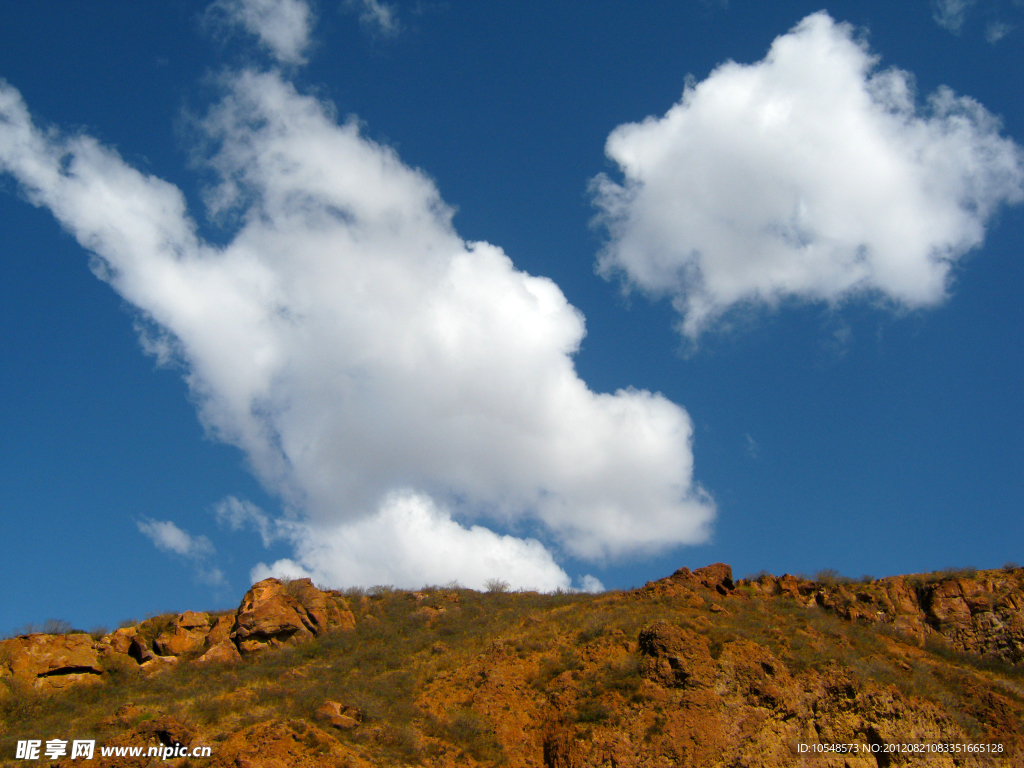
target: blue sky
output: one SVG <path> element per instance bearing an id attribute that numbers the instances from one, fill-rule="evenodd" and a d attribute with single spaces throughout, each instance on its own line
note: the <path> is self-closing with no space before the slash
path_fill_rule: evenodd
<path id="1" fill-rule="evenodd" d="M 1020 561 L 1024 483 L 1024 268 L 1021 264 L 1024 102 L 1016 82 L 1024 60 L 1024 10 L 1019 3 L 655 3 L 525 4 L 270 0 L 103 4 L 43 1 L 8 9 L 0 36 L 0 256 L 2 263 L 2 560 L 12 586 L 0 600 L 0 633 L 55 616 L 86 628 L 161 611 L 233 606 L 255 577 L 308 574 L 331 586 L 507 580 L 521 586 L 623 587 L 720 560 L 742 575 L 760 570 L 883 575 Z"/>

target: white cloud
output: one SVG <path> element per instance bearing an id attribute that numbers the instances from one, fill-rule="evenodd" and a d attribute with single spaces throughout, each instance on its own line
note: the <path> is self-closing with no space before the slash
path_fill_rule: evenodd
<path id="1" fill-rule="evenodd" d="M 775 306 L 787 297 L 836 303 L 867 293 L 908 309 L 931 306 L 946 298 L 951 265 L 982 242 L 987 221 L 1001 203 L 1021 201 L 1024 171 L 1021 148 L 999 135 L 1000 123 L 977 102 L 941 87 L 921 109 L 915 105 L 911 74 L 895 69 L 877 71 L 877 58 L 853 37 L 853 30 L 819 11 L 774 42 L 765 60 L 752 65 L 724 63 L 701 82 L 688 84 L 681 100 L 662 117 L 617 127 L 608 138 L 606 152 L 623 170 L 622 185 L 600 175 L 593 183 L 594 197 L 611 237 L 598 263 L 603 275 L 622 274 L 629 285 L 655 296 L 669 295 L 682 317 L 681 330 L 693 339 L 730 308 L 747 305 Z"/>
<path id="2" fill-rule="evenodd" d="M 152 540 L 155 546 L 162 551 L 178 555 L 191 562 L 197 579 L 213 587 L 224 587 L 228 584 L 223 573 L 218 567 L 208 567 L 207 562 L 215 553 L 215 548 L 206 536 L 193 536 L 180 528 L 173 521 L 158 521 L 145 518 L 136 523 L 139 531 Z"/>
<path id="3" fill-rule="evenodd" d="M 933 5 L 933 19 L 942 27 L 954 33 L 959 33 L 963 25 L 967 10 L 974 4 L 974 0 L 934 0 Z"/>
<path id="4" fill-rule="evenodd" d="M 35 127 L 16 89 L 0 85 L 0 168 L 14 175 L 31 202 L 48 208 L 94 257 L 94 270 L 142 313 L 146 348 L 183 363 L 203 421 L 213 436 L 244 449 L 253 470 L 307 529 L 292 529 L 297 560 L 321 571 L 366 583 L 392 571 L 393 548 L 377 532 L 393 527 L 396 492 L 408 490 L 434 553 L 393 576 L 420 582 L 434 578 L 438 558 L 463 581 L 500 576 L 516 585 L 558 583 L 564 576 L 538 542 L 504 537 L 472 524 L 483 521 L 542 537 L 557 551 L 597 561 L 705 541 L 715 508 L 692 477 L 691 422 L 685 411 L 658 394 L 632 389 L 609 394 L 591 392 L 576 374 L 572 358 L 584 334 L 583 318 L 552 281 L 520 272 L 496 245 L 463 241 L 451 226 L 452 212 L 427 176 L 404 165 L 394 152 L 362 137 L 355 122 L 338 125 L 329 106 L 298 93 L 280 74 L 245 71 L 224 79 L 225 95 L 201 124 L 219 150 L 208 162 L 223 180 L 209 195 L 216 212 L 237 206 L 241 227 L 223 249 L 200 240 L 178 188 L 129 167 L 117 154 L 84 134 L 67 137 Z M 247 507 L 228 504 L 219 515 L 227 526 L 254 524 L 267 541 L 280 530 Z M 356 531 L 378 549 L 353 550 L 331 532 Z M 476 546 L 491 553 L 495 568 L 466 554 Z M 321 535 L 336 543 L 329 548 L 313 546 Z"/>
<path id="5" fill-rule="evenodd" d="M 204 536 L 194 537 L 180 528 L 172 521 L 155 521 L 148 518 L 137 522 L 138 530 L 151 539 L 158 549 L 190 558 L 203 558 L 214 554 L 215 550 L 209 539 Z"/>
<path id="6" fill-rule="evenodd" d="M 994 44 L 1003 38 L 1008 34 L 1013 31 L 1014 25 L 999 21 L 989 21 L 986 26 L 986 30 L 985 34 L 987 42 Z"/>
<path id="7" fill-rule="evenodd" d="M 232 26 L 238 26 L 256 37 L 282 64 L 302 64 L 306 61 L 304 53 L 309 45 L 313 19 L 310 7 L 306 0 L 218 0 L 210 6 L 208 13 L 215 19 Z"/>
<path id="8" fill-rule="evenodd" d="M 292 526 L 289 534 L 296 551 L 295 558 L 280 560 L 268 566 L 260 562 L 250 574 L 254 581 L 271 575 L 308 576 L 318 584 L 375 584 L 414 588 L 429 584 L 443 584 L 455 580 L 470 588 L 484 590 L 487 579 L 502 579 L 512 586 L 545 591 L 570 588 L 570 579 L 539 541 L 497 534 L 483 526 L 462 526 L 424 494 L 396 491 L 388 496 L 374 515 L 357 521 L 333 525 L 299 523 Z"/>
<path id="9" fill-rule="evenodd" d="M 399 34 L 402 28 L 394 5 L 380 0 L 349 0 L 347 6 L 350 10 L 358 12 L 360 23 L 373 34 L 383 37 L 393 37 Z"/>
<path id="10" fill-rule="evenodd" d="M 278 524 L 258 506 L 246 500 L 240 500 L 233 496 L 228 496 L 214 507 L 214 514 L 219 524 L 237 532 L 251 525 L 260 535 L 264 547 L 268 547 L 276 540 L 282 537 Z"/>
<path id="11" fill-rule="evenodd" d="M 748 432 L 745 436 L 746 446 L 746 451 L 749 457 L 756 460 L 760 454 L 760 446 Z"/>

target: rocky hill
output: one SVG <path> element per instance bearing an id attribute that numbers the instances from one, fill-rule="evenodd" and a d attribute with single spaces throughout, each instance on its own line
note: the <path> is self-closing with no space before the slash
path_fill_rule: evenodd
<path id="1" fill-rule="evenodd" d="M 852 583 L 834 577 L 811 580 L 788 575 L 733 581 L 730 567 L 718 563 L 692 572 L 686 569 L 636 590 L 597 595 L 478 592 L 445 586 L 410 592 L 382 588 L 341 592 L 319 589 L 307 580 L 258 582 L 234 612 L 162 615 L 96 638 L 84 633 L 23 635 L 0 642 L 0 761 L 32 764 L 16 757 L 19 740 L 94 739 L 98 745 L 92 766 L 168 765 L 248 768 L 296 766 L 532 766 L 548 768 L 707 766 L 1024 766 L 1024 568 L 906 576 Z M 103 757 L 99 748 L 159 745 L 210 746 L 210 757 Z M 70 767 L 82 762 L 63 755 L 52 763 Z"/>

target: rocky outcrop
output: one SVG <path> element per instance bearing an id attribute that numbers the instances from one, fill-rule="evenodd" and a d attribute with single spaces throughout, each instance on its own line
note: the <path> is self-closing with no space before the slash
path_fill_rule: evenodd
<path id="1" fill-rule="evenodd" d="M 209 614 L 188 611 L 180 615 L 171 629 L 163 632 L 155 638 L 153 643 L 156 653 L 163 656 L 178 656 L 197 653 L 206 647 L 211 627 L 211 620 Z"/>
<path id="2" fill-rule="evenodd" d="M 685 567 L 680 568 L 669 577 L 648 583 L 639 592 L 648 596 L 691 597 L 695 589 L 705 589 L 724 596 L 731 593 L 735 588 L 732 578 L 732 569 L 728 564 L 717 563 L 691 571 Z"/>
<path id="3" fill-rule="evenodd" d="M 714 662 L 710 654 L 707 638 L 690 630 L 663 622 L 659 622 L 640 631 L 638 642 L 639 650 L 645 657 L 643 667 L 646 677 L 668 687 L 693 688 L 708 688 L 714 681 Z"/>
<path id="4" fill-rule="evenodd" d="M 923 645 L 930 640 L 945 643 L 954 650 L 996 658 L 1015 664 L 1024 662 L 1024 569 L 1015 568 L 965 573 L 952 572 L 912 576 L 896 576 L 860 583 L 822 583 L 789 575 L 778 577 L 767 575 L 741 582 L 742 587 L 764 596 L 788 596 L 806 605 L 817 605 L 847 620 L 887 625 Z"/>
<path id="5" fill-rule="evenodd" d="M 244 596 L 230 636 L 243 655 L 274 647 L 297 642 L 334 629 L 350 629 L 354 627 L 354 617 L 341 598 L 325 593 L 313 586 L 310 579 L 300 579 L 285 583 L 275 578 L 269 578 L 255 584 Z"/>
<path id="6" fill-rule="evenodd" d="M 290 582 L 268 579 L 252 586 L 236 613 L 216 614 L 188 611 L 176 615 L 155 617 L 135 626 L 121 628 L 97 640 L 86 634 L 33 634 L 0 641 L 0 680 L 7 678 L 43 691 L 59 690 L 69 685 L 99 681 L 110 669 L 133 670 L 148 674 L 169 670 L 180 660 L 208 663 L 230 663 L 240 659 L 241 655 L 319 635 L 329 631 L 350 630 L 355 627 L 355 619 L 343 595 L 337 592 L 318 590 L 308 578 Z"/>
<path id="7" fill-rule="evenodd" d="M 132 658 L 140 665 L 153 660 L 154 655 L 150 647 L 150 642 L 142 635 L 136 633 L 132 636 L 127 653 Z"/>
<path id="8" fill-rule="evenodd" d="M 100 681 L 104 671 L 97 643 L 87 634 L 51 635 L 31 634 L 13 638 L 0 643 L 0 678 L 7 677 L 38 690 L 49 691 L 58 690 L 74 684 Z"/>

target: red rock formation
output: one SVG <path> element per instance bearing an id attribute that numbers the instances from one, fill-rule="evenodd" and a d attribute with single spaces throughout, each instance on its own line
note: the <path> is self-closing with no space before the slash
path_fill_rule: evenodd
<path id="1" fill-rule="evenodd" d="M 99 653 L 92 638 L 86 634 L 54 635 L 32 634 L 17 637 L 4 641 L 0 658 L 0 677 L 8 677 L 39 690 L 58 690 L 72 684 L 98 681 L 104 672 Z"/>
<path id="2" fill-rule="evenodd" d="M 296 642 L 333 629 L 351 629 L 355 624 L 353 616 L 342 599 L 325 593 L 313 586 L 310 579 L 294 580 L 286 584 L 275 578 L 269 578 L 255 584 L 245 595 L 239 608 L 231 635 L 241 653 L 246 654 L 273 647 Z"/>

